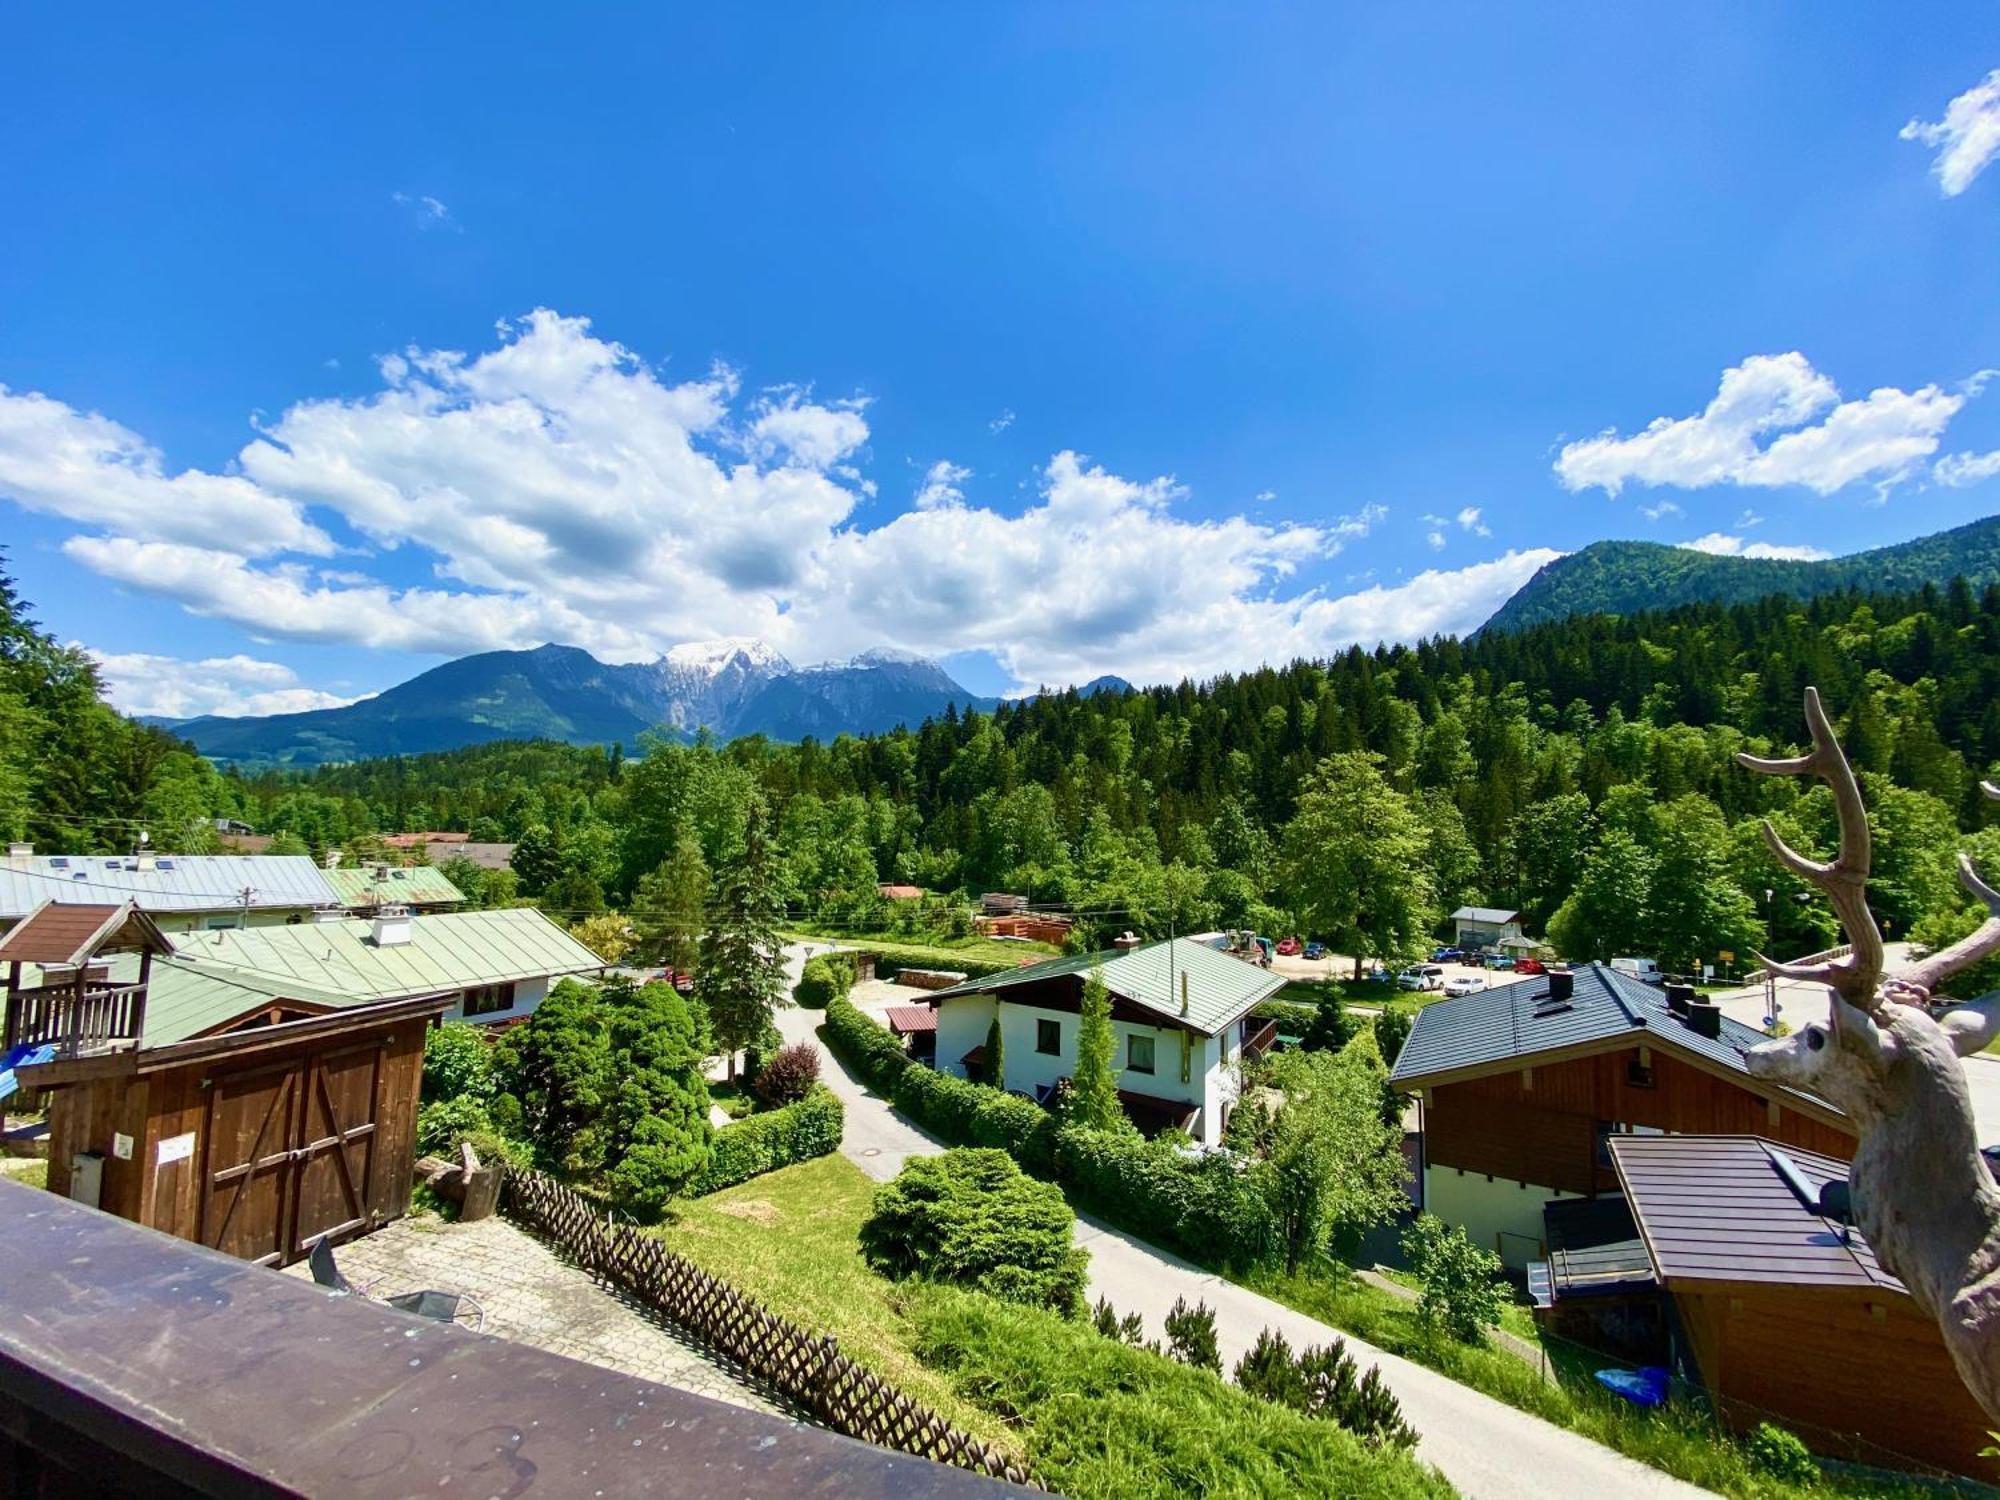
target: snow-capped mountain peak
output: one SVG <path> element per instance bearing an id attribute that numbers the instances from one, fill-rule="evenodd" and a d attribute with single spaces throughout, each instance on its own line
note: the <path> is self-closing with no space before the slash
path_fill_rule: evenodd
<path id="1" fill-rule="evenodd" d="M 772 675 L 784 674 L 793 670 L 791 664 L 778 652 L 763 641 L 753 638 L 721 638 L 716 640 L 681 643 L 669 649 L 662 657 L 663 664 L 679 672 L 713 677 L 732 665 Z"/>

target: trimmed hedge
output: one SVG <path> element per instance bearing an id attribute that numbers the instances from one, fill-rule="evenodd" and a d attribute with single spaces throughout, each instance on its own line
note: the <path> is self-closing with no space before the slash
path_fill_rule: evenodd
<path id="1" fill-rule="evenodd" d="M 905 1070 L 914 1065 L 896 1038 L 843 997 L 828 1004 L 823 1031 L 829 1047 L 844 1061 L 856 1069 L 880 1095 L 891 1095 L 897 1080 Z"/>
<path id="2" fill-rule="evenodd" d="M 855 983 L 857 970 L 855 955 L 849 952 L 836 951 L 817 955 L 807 960 L 802 968 L 800 981 L 793 989 L 793 998 L 801 1008 L 823 1010 L 835 999 L 844 999 Z"/>
<path id="3" fill-rule="evenodd" d="M 1145 1142 L 1135 1135 L 1061 1126 L 1055 1116 L 1032 1101 L 935 1071 L 909 1059 L 889 1033 L 846 1000 L 836 1000 L 828 1009 L 824 1030 L 829 1046 L 902 1112 L 950 1144 L 988 1146 L 1005 1150 L 1030 1174 L 1055 1180 L 1071 1190 L 1081 1205 L 1140 1236 L 1211 1262 L 1250 1266 L 1267 1260 L 1277 1252 L 1277 1231 L 1256 1176 L 1240 1170 L 1237 1158 L 1212 1154 L 1189 1160 L 1166 1145 Z"/>
<path id="4" fill-rule="evenodd" d="M 686 1196 L 700 1196 L 722 1190 L 774 1170 L 828 1154 L 838 1148 L 844 1125 L 844 1111 L 839 1099 L 822 1085 L 816 1085 L 803 1100 L 781 1109 L 747 1117 L 716 1132 L 712 1139 L 712 1155 L 707 1169 L 687 1187 Z"/>
<path id="5" fill-rule="evenodd" d="M 1258 1019 L 1276 1020 L 1280 1032 L 1293 1036 L 1303 1036 L 1318 1016 L 1318 1010 L 1316 1006 L 1273 999 L 1262 1002 L 1255 1007 L 1253 1014 Z"/>
<path id="6" fill-rule="evenodd" d="M 1271 1261 L 1280 1249 L 1279 1232 L 1255 1170 L 1242 1171 L 1239 1158 L 1211 1152 L 1189 1159 L 1167 1145 L 1132 1136 L 1071 1126 L 1060 1129 L 1055 1140 L 1055 1173 L 1081 1206 L 1154 1243 L 1177 1249 L 1203 1263 L 1245 1267 Z"/>

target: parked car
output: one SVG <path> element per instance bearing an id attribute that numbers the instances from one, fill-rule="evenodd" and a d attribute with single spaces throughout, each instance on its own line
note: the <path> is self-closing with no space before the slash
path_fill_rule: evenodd
<path id="1" fill-rule="evenodd" d="M 1397 985 L 1399 989 L 1418 991 L 1437 991 L 1445 988 L 1445 976 L 1441 965 L 1433 963 L 1413 967 L 1404 971 L 1397 976 Z"/>
<path id="2" fill-rule="evenodd" d="M 1488 987 L 1482 977 L 1470 975 L 1461 975 L 1450 978 L 1445 985 L 1445 992 L 1448 996 L 1459 997 L 1483 992 Z"/>
<path id="3" fill-rule="evenodd" d="M 1541 975 L 1547 972 L 1545 964 L 1540 960 L 1530 957 L 1524 957 L 1516 960 L 1514 964 L 1514 971 L 1519 974 L 1526 975 Z"/>
<path id="4" fill-rule="evenodd" d="M 1289 936 L 1276 943 L 1276 954 L 1283 956 L 1296 956 L 1301 952 L 1302 946 L 1300 939 L 1295 936 Z"/>
<path id="5" fill-rule="evenodd" d="M 1440 947 L 1435 949 L 1431 955 L 1431 961 L 1434 963 L 1459 962 L 1464 956 L 1460 949 L 1453 947 Z"/>
<path id="6" fill-rule="evenodd" d="M 1506 954 L 1493 954 L 1487 956 L 1483 961 L 1484 967 L 1490 970 L 1509 971 L 1516 969 L 1518 961 Z"/>
<path id="7" fill-rule="evenodd" d="M 1327 951 L 1324 945 L 1316 941 L 1306 943 L 1302 955 L 1309 960 L 1316 960 L 1323 959 L 1326 955 Z"/>
<path id="8" fill-rule="evenodd" d="M 1663 984 L 1663 976 L 1658 962 L 1652 958 L 1620 956 L 1612 959 L 1609 966 L 1613 971 L 1652 985 Z"/>

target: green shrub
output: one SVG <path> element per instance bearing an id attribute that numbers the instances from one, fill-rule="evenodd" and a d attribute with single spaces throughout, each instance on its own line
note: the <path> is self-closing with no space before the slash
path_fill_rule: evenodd
<path id="1" fill-rule="evenodd" d="M 1056 1132 L 1055 1172 L 1083 1207 L 1152 1242 L 1177 1249 L 1204 1263 L 1249 1266 L 1270 1260 L 1278 1245 L 1276 1224 L 1261 1186 L 1262 1169 L 1244 1169 L 1242 1159 L 1230 1153 L 1208 1153 L 1189 1159 L 1158 1142 L 1147 1143 L 1134 1134 L 1102 1132 L 1071 1126 Z"/>
<path id="2" fill-rule="evenodd" d="M 698 1196 L 719 1191 L 770 1171 L 829 1154 L 838 1147 L 844 1124 L 844 1110 L 839 1100 L 823 1086 L 815 1084 L 804 1099 L 790 1106 L 746 1118 L 717 1131 L 712 1140 L 709 1166 L 686 1190 L 688 1196 Z"/>
<path id="3" fill-rule="evenodd" d="M 1416 1008 L 1404 1002 L 1396 1001 L 1386 1005 L 1376 1016 L 1374 1030 L 1378 1047 L 1384 1063 L 1392 1069 L 1414 1023 Z"/>
<path id="4" fill-rule="evenodd" d="M 793 990 L 793 998 L 798 1005 L 805 1009 L 824 1010 L 836 999 L 845 999 L 856 980 L 856 964 L 854 954 L 836 951 L 814 956 L 806 961 L 802 968 L 800 980 Z"/>
<path id="5" fill-rule="evenodd" d="M 1318 1014 L 1317 1006 L 1276 999 L 1260 1002 L 1252 1013 L 1258 1019 L 1276 1020 L 1280 1032 L 1293 1036 L 1302 1036 Z"/>
<path id="6" fill-rule="evenodd" d="M 418 1114 L 416 1130 L 416 1147 L 419 1153 L 446 1156 L 454 1155 L 461 1140 L 483 1133 L 493 1133 L 494 1126 L 484 1103 L 468 1094 L 423 1105 Z"/>
<path id="7" fill-rule="evenodd" d="M 426 1035 L 422 1068 L 421 1098 L 425 1104 L 465 1097 L 487 1102 L 498 1092 L 491 1047 L 482 1027 L 464 1023 L 448 1023 L 430 1028 Z"/>
<path id="8" fill-rule="evenodd" d="M 1426 1213 L 1418 1215 L 1403 1235 L 1402 1246 L 1421 1285 L 1419 1310 L 1426 1324 L 1464 1343 L 1479 1342 L 1484 1329 L 1498 1323 L 1505 1302 L 1499 1257 L 1472 1243 L 1464 1230 Z"/>
<path id="9" fill-rule="evenodd" d="M 1373 1366 L 1362 1376 L 1343 1339 L 1335 1338 L 1330 1345 L 1306 1349 L 1298 1356 L 1297 1367 L 1305 1386 L 1305 1413 L 1318 1418 L 1335 1421 L 1373 1447 L 1390 1446 L 1408 1449 L 1416 1444 L 1417 1434 L 1403 1419 L 1399 1402 L 1383 1381 L 1378 1366 Z"/>
<path id="10" fill-rule="evenodd" d="M 1220 1374 L 1222 1368 L 1214 1312 L 1203 1302 L 1190 1308 L 1184 1298 L 1179 1298 L 1166 1317 L 1164 1325 L 1170 1355 L 1182 1363 Z"/>
<path id="11" fill-rule="evenodd" d="M 877 1093 L 886 1096 L 892 1094 L 897 1078 L 913 1064 L 896 1038 L 845 999 L 832 1000 L 827 1007 L 824 1028 L 825 1040 L 832 1051 L 856 1070 Z"/>
<path id="12" fill-rule="evenodd" d="M 1057 1120 L 1037 1103 L 912 1063 L 904 1068 L 894 1083 L 892 1097 L 897 1108 L 949 1144 L 1003 1149 L 1033 1175 L 1047 1177 L 1052 1174 Z"/>
<path id="13" fill-rule="evenodd" d="M 1801 1487 L 1809 1487 L 1819 1482 L 1820 1470 L 1807 1446 L 1794 1434 L 1769 1422 L 1760 1422 L 1746 1440 L 1748 1456 L 1755 1467 L 1777 1480 Z"/>
<path id="14" fill-rule="evenodd" d="M 1100 1298 L 1092 1312 L 1092 1324 L 1102 1336 L 1135 1346 L 1144 1346 L 1143 1317 L 1137 1313 L 1120 1316 L 1107 1298 Z"/>
<path id="15" fill-rule="evenodd" d="M 1003 1151 L 955 1148 L 938 1156 L 911 1159 L 894 1180 L 878 1189 L 860 1232 L 861 1248 L 870 1265 L 887 1275 L 969 1285 L 1003 1299 L 1045 1307 L 1071 1317 L 1082 1311 L 1087 1255 L 1072 1243 L 1074 1216 L 1057 1187 L 1028 1178 Z"/>
<path id="16" fill-rule="evenodd" d="M 1260 1333 L 1252 1348 L 1240 1358 L 1233 1373 L 1236 1384 L 1244 1391 L 1262 1400 L 1303 1413 L 1307 1405 L 1308 1390 L 1305 1378 L 1284 1335 L 1266 1326 Z"/>
<path id="17" fill-rule="evenodd" d="M 1344 1429 L 1259 1402 L 1207 1372 L 1097 1335 L 1087 1326 L 963 1291 L 932 1287 L 910 1301 L 917 1357 L 947 1375 L 967 1398 L 1003 1416 L 1020 1435 L 1035 1473 L 1058 1492 L 1133 1500 L 1250 1500 L 1277 1495 L 1364 1497 L 1374 1500 L 1442 1500 L 1453 1492 L 1447 1482 L 1401 1453 L 1371 1451 Z"/>

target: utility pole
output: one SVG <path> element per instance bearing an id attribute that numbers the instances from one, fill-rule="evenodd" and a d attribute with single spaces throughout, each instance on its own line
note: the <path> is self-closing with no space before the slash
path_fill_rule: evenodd
<path id="1" fill-rule="evenodd" d="M 247 885 L 240 890 L 239 930 L 247 928 L 247 918 L 251 902 L 255 892 L 253 887 Z"/>

